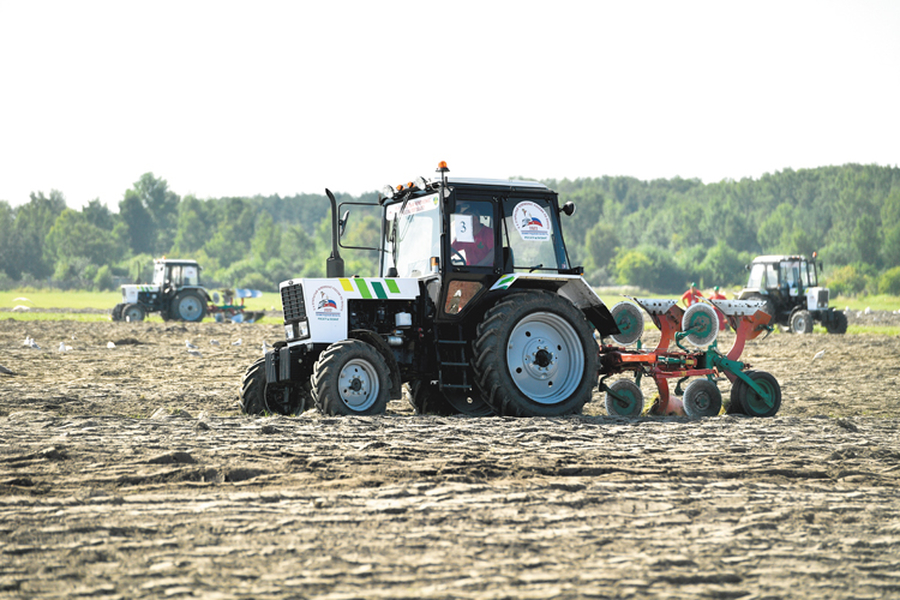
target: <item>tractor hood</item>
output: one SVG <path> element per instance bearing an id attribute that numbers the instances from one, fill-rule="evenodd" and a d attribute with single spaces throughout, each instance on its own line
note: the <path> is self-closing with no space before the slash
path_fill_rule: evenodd
<path id="1" fill-rule="evenodd" d="M 130 284 L 121 286 L 123 302 L 128 303 L 137 303 L 138 299 L 138 292 L 146 292 L 155 293 L 159 292 L 159 286 L 151 285 L 138 285 Z"/>

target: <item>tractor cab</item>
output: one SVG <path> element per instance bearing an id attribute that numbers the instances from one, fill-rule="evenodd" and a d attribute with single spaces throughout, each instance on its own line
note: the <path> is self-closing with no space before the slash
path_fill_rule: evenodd
<path id="1" fill-rule="evenodd" d="M 154 261 L 154 270 L 152 283 L 165 293 L 172 292 L 179 290 L 185 287 L 200 287 L 200 268 L 197 262 L 193 261 L 172 261 L 164 259 Z"/>
<path id="2" fill-rule="evenodd" d="M 513 283 L 520 274 L 544 278 L 542 286 L 557 287 L 546 282 L 547 276 L 563 274 L 578 279 L 582 269 L 571 267 L 559 221 L 559 213 L 574 214 L 574 204 L 567 204 L 560 210 L 556 193 L 538 182 L 447 178 L 445 165 L 438 169 L 445 177 L 427 184 L 424 180 L 394 189 L 382 199 L 384 209 L 380 272 L 385 277 L 416 278 L 423 281 L 438 308 L 438 320 L 455 320 L 481 296 L 510 286 L 499 282 Z"/>

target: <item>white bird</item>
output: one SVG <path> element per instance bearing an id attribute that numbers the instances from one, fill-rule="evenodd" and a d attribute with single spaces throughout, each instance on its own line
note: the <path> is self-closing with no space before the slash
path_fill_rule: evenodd
<path id="1" fill-rule="evenodd" d="M 185 340 L 185 345 L 187 349 L 197 349 L 198 347 L 190 342 L 189 340 Z"/>
<path id="2" fill-rule="evenodd" d="M 27 336 L 25 339 L 23 344 L 24 346 L 36 349 L 40 349 L 40 347 L 35 341 L 33 338 Z"/>
<path id="3" fill-rule="evenodd" d="M 188 354 L 195 357 L 202 358 L 202 354 L 198 351 L 194 350 L 188 350 Z"/>
<path id="4" fill-rule="evenodd" d="M 210 344 L 216 346 L 220 346 L 220 342 L 218 340 L 214 339 L 210 339 Z"/>
<path id="5" fill-rule="evenodd" d="M 70 350 L 71 350 L 71 346 L 66 345 L 65 342 L 61 342 L 59 348 L 58 347 L 58 352 L 66 352 Z"/>
<path id="6" fill-rule="evenodd" d="M 825 350 L 821 350 L 814 355 L 813 360 L 819 359 L 820 358 L 824 356 L 825 352 Z"/>
<path id="7" fill-rule="evenodd" d="M 116 344 L 114 342 L 110 341 L 107 343 L 107 347 L 108 349 L 112 349 L 116 348 Z"/>
<path id="8" fill-rule="evenodd" d="M 232 345 L 235 346 L 239 346 L 242 344 L 242 340 L 240 339 L 239 339 L 234 342 L 232 342 Z"/>
<path id="9" fill-rule="evenodd" d="M 863 313 L 867 315 L 871 313 L 870 307 L 866 307 Z"/>
<path id="10" fill-rule="evenodd" d="M 13 307 L 12 311 L 15 312 L 26 312 L 30 311 L 30 307 L 22 305 L 17 305 Z"/>

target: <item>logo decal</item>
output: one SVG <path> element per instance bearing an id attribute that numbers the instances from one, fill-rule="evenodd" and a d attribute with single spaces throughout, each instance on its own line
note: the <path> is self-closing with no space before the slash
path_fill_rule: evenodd
<path id="1" fill-rule="evenodd" d="M 323 285 L 317 289 L 313 294 L 313 304 L 315 308 L 315 315 L 318 320 L 331 321 L 335 321 L 339 320 L 343 309 L 343 298 L 339 290 L 330 285 Z"/>
<path id="2" fill-rule="evenodd" d="M 531 242 L 543 242 L 550 239 L 549 217 L 544 208 L 535 202 L 527 201 L 523 201 L 517 204 L 513 212 L 513 221 L 518 232 L 524 241 Z"/>

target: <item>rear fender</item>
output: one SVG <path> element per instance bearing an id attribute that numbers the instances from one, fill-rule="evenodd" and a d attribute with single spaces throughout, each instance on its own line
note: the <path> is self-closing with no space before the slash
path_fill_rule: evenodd
<path id="1" fill-rule="evenodd" d="M 531 288 L 548 289 L 553 289 L 561 296 L 565 298 L 582 311 L 587 319 L 597 330 L 602 337 L 620 333 L 619 329 L 610 311 L 584 278 L 579 275 L 524 273 L 515 273 L 502 276 L 490 290 L 522 290 Z"/>

